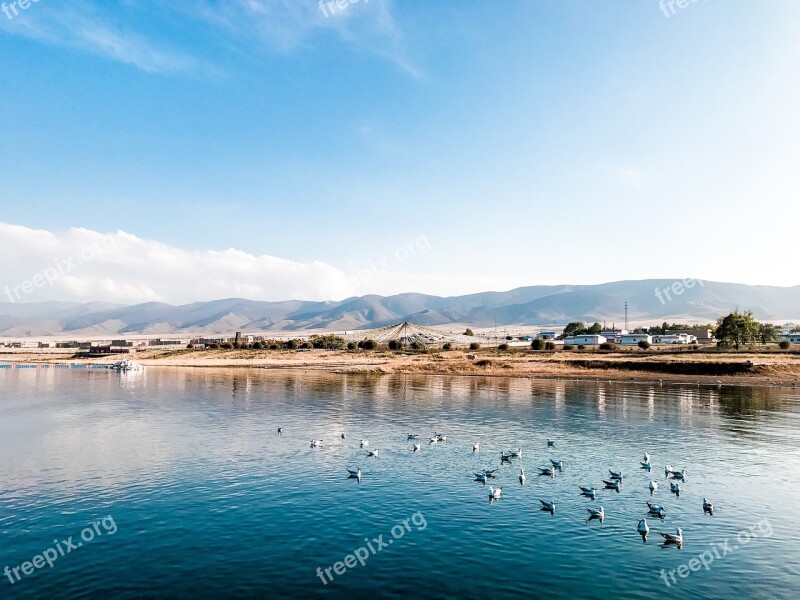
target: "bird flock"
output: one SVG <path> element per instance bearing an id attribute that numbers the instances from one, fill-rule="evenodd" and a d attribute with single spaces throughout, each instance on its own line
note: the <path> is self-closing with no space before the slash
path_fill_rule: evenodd
<path id="1" fill-rule="evenodd" d="M 646 515 L 638 521 L 637 530 L 643 541 L 647 542 L 650 531 L 647 517 L 656 518 L 662 521 L 667 517 L 667 510 L 664 506 L 648 501 Z M 687 469 L 677 470 L 670 465 L 665 465 L 664 473 L 670 487 L 670 493 L 680 496 L 682 490 L 681 484 L 687 481 Z M 603 479 L 604 489 L 620 493 L 625 477 L 621 470 L 608 469 L 608 479 Z M 557 460 L 550 458 L 550 466 L 538 467 L 539 476 L 553 478 L 563 471 L 564 465 L 562 460 Z M 659 532 L 665 546 L 670 545 L 681 547 L 684 540 L 682 527 L 677 527 L 675 533 Z M 499 468 L 494 468 L 473 472 L 474 480 L 485 485 L 497 478 Z M 520 459 L 523 454 L 522 447 L 500 452 L 500 466 L 511 464 L 513 459 Z M 605 508 L 601 506 L 586 508 L 588 515 L 587 522 L 596 520 L 602 523 L 606 517 Z M 360 439 L 360 448 L 365 450 L 366 458 L 379 458 L 379 449 L 371 448 L 369 439 Z M 540 510 L 555 515 L 557 502 L 553 499 L 540 499 Z M 598 489 L 591 485 L 579 487 L 580 495 L 594 501 L 598 494 Z M 489 485 L 489 503 L 503 498 L 503 488 Z M 407 433 L 407 440 L 411 445 L 411 452 L 420 452 L 419 434 Z M 435 432 L 429 438 L 428 445 L 434 446 L 447 441 L 447 434 Z M 641 468 L 649 473 L 653 468 L 649 452 L 645 451 L 643 458 L 640 462 Z M 363 475 L 361 467 L 354 469 L 346 469 L 349 478 L 357 479 L 360 483 Z M 703 497 L 702 509 L 706 514 L 713 515 L 714 507 L 707 497 Z M 660 488 L 657 480 L 651 480 L 646 484 L 651 496 Z M 524 468 L 520 468 L 518 479 L 520 486 L 525 486 L 527 479 Z M 322 439 L 311 439 L 310 444 L 311 448 L 318 448 L 322 443 Z M 480 442 L 473 442 L 471 446 L 473 453 L 480 453 Z M 555 441 L 548 438 L 546 444 L 548 449 L 555 449 Z M 283 433 L 283 428 L 278 426 L 277 430 L 279 435 Z M 346 439 L 346 432 L 341 432 L 341 439 Z"/>

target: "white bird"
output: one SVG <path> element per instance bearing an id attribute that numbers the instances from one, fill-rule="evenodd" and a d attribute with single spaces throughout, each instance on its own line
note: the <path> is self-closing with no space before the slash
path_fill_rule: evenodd
<path id="1" fill-rule="evenodd" d="M 681 490 L 679 483 L 674 482 L 670 482 L 670 491 L 674 493 L 679 494 Z"/>
<path id="2" fill-rule="evenodd" d="M 587 508 L 587 512 L 589 512 L 591 518 L 597 518 L 601 520 L 601 521 L 604 520 L 604 508 L 601 506 L 599 509 Z"/>
<path id="3" fill-rule="evenodd" d="M 713 509 L 714 509 L 713 505 L 705 496 L 703 499 L 703 508 L 705 512 L 713 513 Z"/>
<path id="4" fill-rule="evenodd" d="M 486 483 L 486 482 L 488 476 L 484 473 L 474 473 L 476 480 L 481 482 Z"/>
<path id="5" fill-rule="evenodd" d="M 658 485 L 656 481 L 650 481 L 649 486 L 651 493 L 656 491 L 658 487 Z"/>
<path id="6" fill-rule="evenodd" d="M 617 491 L 621 491 L 621 481 L 619 480 L 611 480 L 613 481 L 602 480 L 605 485 L 607 489 L 613 489 Z"/>
<path id="7" fill-rule="evenodd" d="M 623 479 L 623 474 L 620 470 L 620 472 L 614 472 L 616 471 L 609 470 L 612 479 L 614 479 L 622 481 Z"/>
<path id="8" fill-rule="evenodd" d="M 488 477 L 492 477 L 492 478 L 496 477 L 496 473 L 498 469 L 487 470 L 485 469 L 484 468 L 483 473 Z"/>
<path id="9" fill-rule="evenodd" d="M 473 442 L 472 449 L 474 451 L 479 451 L 480 449 L 480 444 L 479 442 L 475 442 L 474 444 Z"/>
<path id="10" fill-rule="evenodd" d="M 360 446 L 363 448 L 367 446 L 369 446 L 370 443 L 369 440 L 365 439 L 361 439 L 360 442 Z"/>
<path id="11" fill-rule="evenodd" d="M 502 493 L 502 488 L 495 488 L 490 486 L 489 489 L 489 495 L 490 499 L 497 499 L 501 497 Z"/>
<path id="12" fill-rule="evenodd" d="M 438 441 L 446 442 L 447 438 L 447 435 L 438 433 L 436 433 L 434 434 Z"/>
<path id="13" fill-rule="evenodd" d="M 554 501 L 552 500 L 549 502 L 540 499 L 540 503 L 542 504 L 544 510 L 551 511 L 549 512 L 554 513 L 555 509 L 556 506 Z"/>
<path id="14" fill-rule="evenodd" d="M 433 445 L 437 445 L 438 441 L 438 438 L 436 437 L 431 437 L 429 441 L 429 444 Z"/>
<path id="15" fill-rule="evenodd" d="M 650 463 L 650 455 L 648 451 L 646 451 L 644 455 L 644 463 Z"/>
<path id="16" fill-rule="evenodd" d="M 648 507 L 651 514 L 658 516 L 662 518 L 666 515 L 666 509 L 660 505 L 654 504 L 647 502 Z"/>
<path id="17" fill-rule="evenodd" d="M 673 471 L 670 476 L 674 479 L 681 480 L 685 480 L 686 476 L 686 469 L 684 468 L 679 472 Z"/>
<path id="18" fill-rule="evenodd" d="M 421 444 L 413 444 L 413 451 L 419 451 L 421 446 L 419 445 Z"/>
<path id="19" fill-rule="evenodd" d="M 669 476 L 672 472 L 673 474 L 673 467 L 670 465 L 666 465 L 665 468 L 665 476 Z"/>
<path id="20" fill-rule="evenodd" d="M 521 469 L 520 471 L 519 480 L 521 485 L 524 485 L 526 478 L 524 471 L 524 469 Z"/>
<path id="21" fill-rule="evenodd" d="M 509 451 L 509 456 L 512 457 L 516 457 L 518 458 L 522 456 L 522 450 L 518 448 L 517 450 L 513 450 Z"/>
<path id="22" fill-rule="evenodd" d="M 644 537 L 646 537 L 649 533 L 649 527 L 647 523 L 646 519 L 640 519 L 638 525 L 637 529 L 638 533 Z"/>
<path id="23" fill-rule="evenodd" d="M 677 527 L 677 533 L 675 534 L 665 533 L 661 532 L 660 535 L 665 539 L 665 543 L 669 544 L 672 543 L 681 545 L 683 541 L 682 529 Z"/>
<path id="24" fill-rule="evenodd" d="M 314 439 L 315 440 L 311 440 L 310 444 L 312 448 L 318 447 L 321 444 L 322 440 L 318 440 Z"/>
<path id="25" fill-rule="evenodd" d="M 556 460 L 551 459 L 550 461 L 553 467 L 559 470 L 561 470 L 563 466 L 563 461 L 561 460 L 556 461 Z"/>
<path id="26" fill-rule="evenodd" d="M 346 439 L 346 434 L 347 433 L 343 432 L 341 434 L 341 439 Z"/>
<path id="27" fill-rule="evenodd" d="M 649 471 L 650 469 L 651 471 L 652 466 L 650 462 L 641 462 L 641 467 Z"/>
<path id="28" fill-rule="evenodd" d="M 379 450 L 375 449 L 377 450 L 367 450 L 367 456 L 370 457 L 378 457 L 379 454 Z"/>
<path id="29" fill-rule="evenodd" d="M 348 469 L 347 470 L 351 477 L 361 478 L 362 476 L 362 472 L 360 468 L 360 467 L 355 471 Z"/>
<path id="30" fill-rule="evenodd" d="M 580 487 L 583 496 L 584 495 L 589 497 L 592 499 L 594 499 L 596 495 L 596 489 L 592 487 Z"/>

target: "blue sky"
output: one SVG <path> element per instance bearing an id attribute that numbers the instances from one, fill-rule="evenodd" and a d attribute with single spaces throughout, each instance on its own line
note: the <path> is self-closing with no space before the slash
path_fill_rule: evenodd
<path id="1" fill-rule="evenodd" d="M 54 253 L 73 227 L 103 234 L 125 233 L 183 256 L 233 249 L 252 257 L 277 257 L 293 265 L 328 265 L 352 282 L 352 273 L 372 267 L 373 277 L 328 289 L 283 288 L 280 276 L 256 294 L 269 300 L 290 292 L 319 297 L 409 291 L 450 294 L 542 283 L 586 283 L 652 277 L 685 277 L 782 285 L 798 284 L 790 242 L 798 221 L 800 137 L 800 4 L 790 1 L 700 0 L 665 16 L 657 0 L 465 2 L 461 0 L 359 1 L 326 18 L 316 2 L 301 0 L 187 0 L 179 3 L 40 0 L 10 19 L 0 11 L 0 222 L 50 234 Z M 174 300 L 176 296 L 155 272 L 143 298 Z M 43 268 L 35 263 L 14 266 L 12 282 Z M 407 257 L 397 250 L 424 238 L 427 250 Z"/>

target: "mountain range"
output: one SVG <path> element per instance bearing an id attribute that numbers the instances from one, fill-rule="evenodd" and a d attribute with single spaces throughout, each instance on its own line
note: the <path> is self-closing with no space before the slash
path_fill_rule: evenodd
<path id="1" fill-rule="evenodd" d="M 201 302 L 178 306 L 155 302 L 132 305 L 122 305 L 99 302 L 81 303 L 59 302 L 25 303 L 0 303 L 0 336 L 11 338 L 54 336 L 87 337 L 91 336 L 229 334 L 235 331 L 283 333 L 308 330 L 337 331 L 380 327 L 404 321 L 430 326 L 455 324 L 479 327 L 516 325 L 543 326 L 579 321 L 623 322 L 625 301 L 631 321 L 660 323 L 664 320 L 690 322 L 711 322 L 734 309 L 751 309 L 760 320 L 796 320 L 800 318 L 800 287 L 751 286 L 742 284 L 686 280 L 692 287 L 676 287 L 677 280 L 652 279 L 589 285 L 530 286 L 503 292 L 486 292 L 449 297 L 409 293 L 387 296 L 370 295 L 326 302 L 292 300 L 275 302 L 229 299 Z"/>

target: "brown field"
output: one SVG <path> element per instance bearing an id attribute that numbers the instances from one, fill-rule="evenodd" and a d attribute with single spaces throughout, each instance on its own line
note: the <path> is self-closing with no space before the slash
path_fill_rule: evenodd
<path id="1" fill-rule="evenodd" d="M 492 349 L 469 353 L 461 350 L 417 353 L 325 351 L 243 350 L 191 350 L 187 349 L 159 350 L 154 349 L 141 352 L 130 357 L 144 365 L 187 368 L 226 367 L 276 369 L 318 370 L 335 373 L 413 373 L 474 376 L 529 377 L 548 379 L 581 379 L 663 381 L 711 385 L 720 383 L 729 384 L 800 386 L 800 352 L 762 351 L 720 352 L 715 349 L 694 351 L 644 352 L 631 349 L 617 352 L 577 351 L 536 352 L 521 350 L 502 352 Z M 88 359 L 76 358 L 71 351 L 51 350 L 0 350 L 0 363 L 21 362 L 27 363 L 48 362 L 110 363 L 126 356 L 115 355 Z"/>

